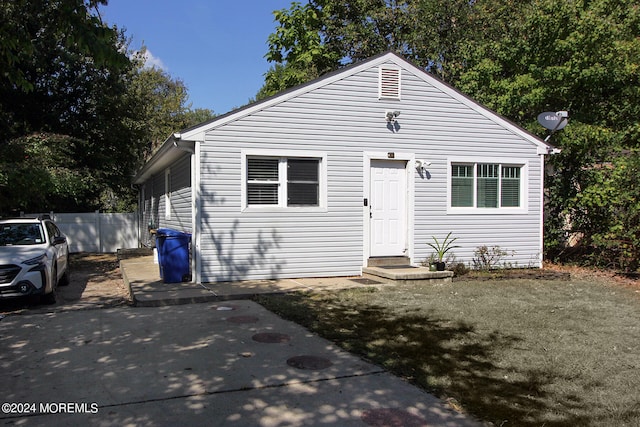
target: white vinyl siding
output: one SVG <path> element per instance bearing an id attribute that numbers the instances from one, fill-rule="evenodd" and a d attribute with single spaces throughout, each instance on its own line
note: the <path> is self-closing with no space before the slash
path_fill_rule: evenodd
<path id="1" fill-rule="evenodd" d="M 145 196 L 143 224 L 141 224 L 141 235 L 146 236 L 149 227 L 154 228 L 169 228 L 185 232 L 192 232 L 192 194 L 191 171 L 191 157 L 186 154 L 168 168 L 150 178 L 145 185 L 144 198 Z M 150 236 L 145 241 L 150 242 Z"/>
<path id="2" fill-rule="evenodd" d="M 152 214 L 151 214 L 153 226 L 156 228 L 160 228 L 164 217 L 164 212 L 165 200 L 164 196 L 165 182 L 164 172 L 158 174 L 151 177 L 152 192 Z"/>
<path id="3" fill-rule="evenodd" d="M 407 249 L 412 262 L 419 264 L 431 252 L 426 243 L 436 236 L 441 240 L 450 230 L 460 246 L 454 254 L 459 262 L 470 263 L 478 246 L 497 246 L 516 253 L 509 261 L 525 267 L 539 259 L 541 248 L 541 184 L 542 162 L 535 145 L 494 120 L 479 108 L 471 108 L 414 72 L 402 68 L 401 99 L 380 99 L 380 63 L 359 71 L 277 97 L 277 102 L 266 101 L 212 123 L 211 128 L 205 130 L 201 145 L 199 206 L 202 218 L 200 222 L 201 280 L 206 282 L 279 278 L 320 277 L 359 275 L 364 262 L 365 223 L 369 218 L 368 206 L 364 206 L 364 182 L 368 172 L 363 153 L 395 153 L 395 158 L 422 159 L 431 163 L 425 171 L 409 170 L 412 192 L 410 231 L 414 243 Z M 286 206 L 286 201 L 278 200 L 278 206 L 248 205 L 247 157 L 320 159 L 319 206 Z M 472 175 L 479 161 L 520 168 L 519 207 L 506 209 L 452 208 L 451 203 L 451 163 L 471 165 Z M 396 127 L 390 129 L 385 119 L 386 110 L 401 111 Z M 394 63 L 385 64 L 389 68 L 401 68 Z"/>
<path id="4" fill-rule="evenodd" d="M 171 166 L 168 192 L 170 209 L 170 217 L 163 221 L 162 226 L 184 232 L 192 232 L 192 207 L 191 156 L 186 154 Z"/>
<path id="5" fill-rule="evenodd" d="M 164 194 L 165 206 L 165 220 L 171 220 L 171 172 L 169 168 L 165 170 L 165 190 Z"/>
<path id="6" fill-rule="evenodd" d="M 141 243 L 144 246 L 148 247 L 152 245 L 151 235 L 149 233 L 149 229 L 154 227 L 152 214 L 153 206 L 152 189 L 151 182 L 147 182 L 141 186 L 141 210 L 141 217 L 139 222 Z"/>

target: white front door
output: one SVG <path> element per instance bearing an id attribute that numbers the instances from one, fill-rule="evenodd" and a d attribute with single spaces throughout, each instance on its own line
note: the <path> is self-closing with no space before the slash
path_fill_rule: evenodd
<path id="1" fill-rule="evenodd" d="M 388 160 L 371 160 L 370 181 L 370 256 L 401 256 L 406 255 L 407 245 L 407 188 L 406 161 Z"/>

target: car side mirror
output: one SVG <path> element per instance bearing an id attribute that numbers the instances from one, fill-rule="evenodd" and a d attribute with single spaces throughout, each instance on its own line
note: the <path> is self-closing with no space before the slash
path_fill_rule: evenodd
<path id="1" fill-rule="evenodd" d="M 59 244 L 66 243 L 67 240 L 66 237 L 62 236 L 56 236 L 53 241 L 53 245 L 57 245 Z"/>

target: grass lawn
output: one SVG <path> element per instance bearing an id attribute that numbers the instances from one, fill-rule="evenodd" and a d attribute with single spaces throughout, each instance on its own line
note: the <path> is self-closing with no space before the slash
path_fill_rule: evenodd
<path id="1" fill-rule="evenodd" d="M 606 283 L 596 279 L 573 279 L 566 281 L 524 280 L 462 281 L 441 285 L 365 287 L 333 293 L 307 293 L 257 297 L 258 302 L 285 318 L 295 321 L 346 349 L 380 365 L 424 389 L 450 401 L 464 411 L 499 426 L 640 426 L 640 292 L 635 289 Z"/>

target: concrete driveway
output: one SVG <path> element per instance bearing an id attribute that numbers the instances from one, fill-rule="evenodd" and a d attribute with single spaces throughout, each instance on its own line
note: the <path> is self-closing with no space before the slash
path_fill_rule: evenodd
<path id="1" fill-rule="evenodd" d="M 312 426 L 471 426 L 477 424 L 450 409 L 442 402 L 377 367 L 341 350 L 297 325 L 281 319 L 251 300 L 160 307 L 122 307 L 6 316 L 0 322 L 0 345 L 3 349 L 0 376 L 3 389 L 1 420 L 7 425 L 105 425 Z"/>

